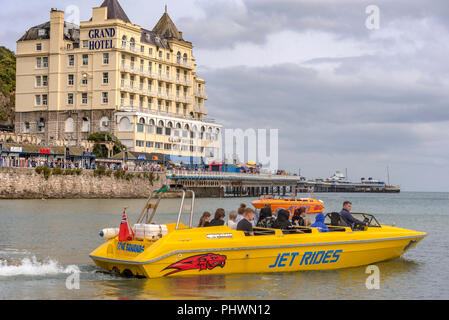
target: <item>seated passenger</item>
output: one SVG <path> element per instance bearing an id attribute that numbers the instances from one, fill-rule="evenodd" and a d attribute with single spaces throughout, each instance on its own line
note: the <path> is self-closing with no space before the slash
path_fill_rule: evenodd
<path id="1" fill-rule="evenodd" d="M 328 226 L 324 224 L 325 218 L 325 216 L 321 213 L 319 213 L 316 217 L 315 223 L 310 226 L 319 229 L 319 232 L 329 232 Z"/>
<path id="2" fill-rule="evenodd" d="M 243 212 L 243 219 L 238 223 L 237 227 L 237 231 L 244 231 L 246 236 L 254 236 L 253 227 L 251 223 L 251 222 L 254 218 L 255 213 L 253 209 L 249 208 L 245 208 Z"/>
<path id="3" fill-rule="evenodd" d="M 355 218 L 351 215 L 350 211 L 352 207 L 352 203 L 346 200 L 343 204 L 343 208 L 340 213 L 341 219 L 349 226 L 353 229 L 358 226 L 368 226 L 368 223 L 363 222 Z"/>
<path id="4" fill-rule="evenodd" d="M 284 230 L 289 229 L 293 229 L 293 227 L 289 219 L 290 217 L 290 212 L 284 209 L 281 209 L 278 213 L 278 215 L 273 225 L 273 228 L 278 229 L 282 229 Z"/>
<path id="5" fill-rule="evenodd" d="M 198 227 L 208 227 L 210 224 L 211 214 L 208 212 L 204 212 L 199 222 Z"/>
<path id="6" fill-rule="evenodd" d="M 238 209 L 238 215 L 236 219 L 236 223 L 239 223 L 243 218 L 243 213 L 246 207 L 246 205 L 242 203 Z"/>
<path id="7" fill-rule="evenodd" d="M 210 222 L 209 227 L 219 226 L 223 226 L 225 223 L 224 219 L 225 217 L 225 210 L 221 208 L 220 208 L 216 210 L 215 214 L 214 219 Z"/>
<path id="8" fill-rule="evenodd" d="M 302 226 L 307 227 L 311 225 L 311 223 L 310 219 L 306 218 L 306 208 L 304 207 L 300 207 L 295 210 L 292 220 L 292 224 L 295 226 Z"/>
<path id="9" fill-rule="evenodd" d="M 259 219 L 257 223 L 257 227 L 264 228 L 272 228 L 276 218 L 272 215 L 271 206 L 266 206 L 266 207 L 262 209 L 260 215 Z"/>
<path id="10" fill-rule="evenodd" d="M 236 217 L 237 219 L 237 212 L 235 211 L 231 211 L 229 215 L 229 219 L 227 225 L 229 227 L 234 230 L 236 230 L 237 226 Z"/>

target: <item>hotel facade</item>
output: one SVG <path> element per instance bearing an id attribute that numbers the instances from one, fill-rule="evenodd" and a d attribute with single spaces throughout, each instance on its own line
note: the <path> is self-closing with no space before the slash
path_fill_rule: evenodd
<path id="1" fill-rule="evenodd" d="M 17 78 L 15 132 L 37 135 L 46 143 L 51 144 L 53 140 L 64 140 L 68 146 L 75 146 L 87 140 L 90 134 L 98 132 L 112 133 L 131 151 L 145 153 L 159 153 L 165 155 L 175 162 L 186 162 L 205 163 L 217 156 L 220 152 L 222 126 L 206 118 L 205 102 L 207 98 L 205 91 L 205 81 L 197 75 L 192 43 L 185 41 L 166 11 L 152 30 L 147 30 L 131 22 L 117 0 L 106 0 L 100 7 L 92 9 L 92 19 L 76 25 L 65 21 L 64 12 L 52 9 L 50 13 L 50 21 L 34 27 L 27 31 L 23 37 L 17 41 Z"/>

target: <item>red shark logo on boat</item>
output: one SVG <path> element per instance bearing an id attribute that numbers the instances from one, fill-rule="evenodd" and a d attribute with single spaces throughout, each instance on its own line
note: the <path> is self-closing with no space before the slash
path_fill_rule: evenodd
<path id="1" fill-rule="evenodd" d="M 165 275 L 166 276 L 180 272 L 195 269 L 199 269 L 199 271 L 216 269 L 214 268 L 219 267 L 224 268 L 227 257 L 223 255 L 209 253 L 205 254 L 193 256 L 174 263 L 162 270 L 163 271 L 169 269 L 177 269 Z"/>

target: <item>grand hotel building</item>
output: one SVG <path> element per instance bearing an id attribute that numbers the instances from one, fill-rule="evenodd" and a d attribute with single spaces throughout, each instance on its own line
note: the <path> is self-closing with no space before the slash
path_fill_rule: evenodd
<path id="1" fill-rule="evenodd" d="M 110 132 L 119 138 L 129 151 L 166 154 L 172 161 L 205 162 L 220 152 L 220 141 L 222 126 L 206 119 L 207 112 L 205 108 L 205 81 L 197 76 L 192 43 L 185 41 L 166 11 L 152 30 L 147 30 L 131 22 L 117 0 L 106 0 L 99 8 L 93 8 L 92 18 L 77 25 L 65 21 L 63 12 L 52 8 L 49 22 L 31 28 L 17 43 L 17 79 L 15 129 L 17 133 L 28 133 L 40 136 L 46 144 L 54 140 L 63 140 L 69 145 L 78 145 L 93 132 Z"/>

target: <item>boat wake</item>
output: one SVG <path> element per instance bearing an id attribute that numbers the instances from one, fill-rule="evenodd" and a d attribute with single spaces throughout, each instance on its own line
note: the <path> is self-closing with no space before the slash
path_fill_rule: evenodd
<path id="1" fill-rule="evenodd" d="M 30 258 L 24 258 L 14 263 L 6 260 L 0 260 L 0 277 L 27 276 L 41 276 L 63 274 L 68 274 L 73 273 L 79 271 L 78 267 L 74 265 L 66 266 L 67 267 L 62 266 L 56 261 L 52 259 L 40 262 L 34 256 Z"/>

